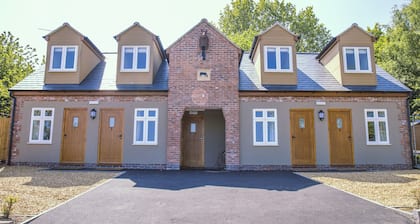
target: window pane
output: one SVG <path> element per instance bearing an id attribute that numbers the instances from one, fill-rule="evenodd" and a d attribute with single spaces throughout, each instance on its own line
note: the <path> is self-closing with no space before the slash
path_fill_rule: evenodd
<path id="1" fill-rule="evenodd" d="M 368 62 L 368 58 L 367 49 L 359 49 L 359 56 L 360 70 L 367 70 L 369 69 Z"/>
<path id="2" fill-rule="evenodd" d="M 261 111 L 256 111 L 255 113 L 255 117 L 263 117 L 263 112 Z"/>
<path id="3" fill-rule="evenodd" d="M 140 48 L 138 49 L 137 60 L 137 69 L 145 69 L 146 67 L 146 49 L 142 48 Z"/>
<path id="4" fill-rule="evenodd" d="M 134 49 L 132 48 L 125 48 L 124 51 L 124 69 L 132 69 L 133 67 L 133 63 Z"/>
<path id="5" fill-rule="evenodd" d="M 385 112 L 383 111 L 378 111 L 378 117 L 383 117 L 381 118 L 385 117 Z"/>
<path id="6" fill-rule="evenodd" d="M 376 141 L 375 130 L 375 126 L 373 121 L 369 121 L 368 124 L 368 141 L 374 142 Z"/>
<path id="7" fill-rule="evenodd" d="M 136 121 L 136 141 L 143 141 L 143 137 L 144 123 L 143 121 Z"/>
<path id="8" fill-rule="evenodd" d="M 33 120 L 32 127 L 32 134 L 31 139 L 34 140 L 39 140 L 40 123 L 40 120 Z"/>
<path id="9" fill-rule="evenodd" d="M 144 110 L 137 110 L 136 115 L 138 117 L 144 117 Z"/>
<path id="10" fill-rule="evenodd" d="M 382 142 L 386 142 L 387 140 L 386 125 L 387 124 L 383 121 L 380 121 L 379 123 L 379 127 L 380 141 Z"/>
<path id="11" fill-rule="evenodd" d="M 275 142 L 275 123 L 273 122 L 267 122 L 267 141 L 270 142 Z"/>
<path id="12" fill-rule="evenodd" d="M 255 135 L 256 142 L 263 142 L 263 122 L 256 122 L 255 125 L 256 137 Z"/>
<path id="13" fill-rule="evenodd" d="M 276 66 L 276 49 L 274 48 L 268 48 L 267 51 L 267 68 L 270 69 L 274 69 L 278 68 Z"/>
<path id="14" fill-rule="evenodd" d="M 274 111 L 267 111 L 267 117 L 274 118 L 275 117 L 274 114 L 275 114 Z"/>
<path id="15" fill-rule="evenodd" d="M 374 117 L 374 112 L 372 111 L 367 111 L 366 115 L 368 115 L 366 116 L 371 118 Z"/>
<path id="16" fill-rule="evenodd" d="M 280 51 L 280 57 L 281 63 L 280 61 L 281 69 L 290 69 L 289 53 L 289 49 L 287 48 L 281 48 Z"/>
<path id="17" fill-rule="evenodd" d="M 45 120 L 44 123 L 44 129 L 43 136 L 43 140 L 50 140 L 51 130 L 51 120 Z"/>
<path id="18" fill-rule="evenodd" d="M 354 49 L 346 49 L 346 56 L 347 66 L 347 70 L 355 70 L 355 58 Z"/>
<path id="19" fill-rule="evenodd" d="M 46 110 L 45 112 L 45 116 L 49 116 L 48 117 L 52 116 L 52 110 Z"/>
<path id="20" fill-rule="evenodd" d="M 33 115 L 34 116 L 41 116 L 41 110 L 34 110 Z"/>
<path id="21" fill-rule="evenodd" d="M 62 48 L 54 48 L 53 53 L 53 55 L 52 68 L 56 69 L 60 69 L 61 68 L 62 52 Z"/>
<path id="22" fill-rule="evenodd" d="M 149 110 L 148 112 L 148 116 L 151 117 L 156 117 L 156 111 L 154 110 Z"/>
<path id="23" fill-rule="evenodd" d="M 75 56 L 75 48 L 73 47 L 69 47 L 71 48 L 67 48 L 66 58 L 65 67 L 67 69 L 72 69 L 74 68 Z"/>
<path id="24" fill-rule="evenodd" d="M 147 141 L 155 141 L 155 134 L 156 122 L 154 121 L 148 121 L 148 130 Z"/>

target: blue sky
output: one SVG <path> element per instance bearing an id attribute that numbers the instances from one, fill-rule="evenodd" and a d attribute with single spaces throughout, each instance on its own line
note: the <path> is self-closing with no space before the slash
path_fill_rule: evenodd
<path id="1" fill-rule="evenodd" d="M 13 35 L 19 37 L 22 44 L 28 44 L 36 48 L 38 56 L 45 55 L 46 47 L 46 41 L 41 37 L 66 22 L 90 38 L 102 52 L 116 52 L 117 44 L 113 37 L 137 21 L 160 37 L 165 48 L 171 44 L 203 18 L 216 23 L 222 10 L 232 0 L 120 0 L 116 1 L 94 0 L 73 0 L 69 1 L 55 0 L 2 0 L 0 12 L 0 31 L 11 31 Z M 394 5 L 408 4 L 409 0 L 285 0 L 293 3 L 298 10 L 312 5 L 317 16 L 331 32 L 334 36 L 342 32 L 353 23 L 357 23 L 363 28 L 371 26 L 376 22 L 387 24 L 391 22 L 391 13 Z"/>

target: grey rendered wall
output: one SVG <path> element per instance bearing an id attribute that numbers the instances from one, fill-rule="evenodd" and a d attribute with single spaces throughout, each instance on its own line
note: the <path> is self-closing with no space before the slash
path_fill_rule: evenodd
<path id="1" fill-rule="evenodd" d="M 223 153 L 225 149 L 225 124 L 223 114 L 221 110 L 207 110 L 204 112 L 205 132 L 205 168 L 224 168 L 224 162 Z"/>
<path id="2" fill-rule="evenodd" d="M 96 109 L 99 116 L 101 108 L 124 108 L 124 132 L 123 155 L 123 163 L 128 164 L 166 164 L 167 107 L 166 101 L 145 102 L 135 101 L 134 97 L 132 102 L 123 101 L 119 102 L 107 102 L 99 100 L 99 105 L 89 105 L 89 101 L 81 101 L 71 99 L 67 101 L 40 101 L 36 102 L 30 101 L 25 101 L 22 109 L 23 113 L 21 123 L 21 128 L 18 134 L 22 140 L 16 146 L 19 152 L 13 162 L 31 162 L 58 163 L 60 159 L 63 114 L 64 108 L 87 108 L 89 112 L 92 108 Z M 135 108 L 159 108 L 158 133 L 158 145 L 147 146 L 139 145 L 133 145 L 134 113 Z M 33 107 L 44 107 L 55 108 L 54 114 L 52 144 L 29 144 L 29 138 L 31 111 Z M 99 118 L 93 120 L 88 117 L 85 157 L 85 163 L 97 164 L 98 146 Z"/>
<path id="3" fill-rule="evenodd" d="M 376 99 L 372 98 L 363 98 L 359 99 L 351 98 L 346 99 L 328 98 L 317 98 L 303 97 L 298 100 L 286 97 L 282 98 L 274 98 L 267 99 L 259 98 L 241 99 L 240 124 L 240 133 L 241 165 L 291 165 L 290 142 L 290 119 L 289 110 L 300 108 L 314 108 L 314 116 L 316 147 L 316 161 L 317 165 L 330 165 L 329 155 L 328 108 L 340 108 L 351 109 L 352 119 L 352 125 L 355 165 L 382 164 L 406 164 L 403 154 L 404 147 L 400 144 L 402 137 L 400 131 L 401 123 L 398 119 L 401 113 L 398 107 L 398 102 L 392 101 L 386 102 L 380 102 Z M 252 110 L 255 108 L 276 108 L 278 119 L 278 146 L 253 146 L 252 123 Z M 389 131 L 390 145 L 380 145 L 372 146 L 366 144 L 366 138 L 364 114 L 364 109 L 387 109 Z M 324 122 L 317 119 L 317 112 L 322 109 L 326 115 Z M 314 104 L 318 100 L 326 102 L 326 106 L 318 106 Z"/>

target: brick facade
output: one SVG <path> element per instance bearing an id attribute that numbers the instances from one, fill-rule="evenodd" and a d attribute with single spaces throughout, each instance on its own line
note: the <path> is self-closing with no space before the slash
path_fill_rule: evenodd
<path id="1" fill-rule="evenodd" d="M 242 52 L 206 21 L 202 21 L 188 32 L 178 41 L 171 46 L 167 51 L 169 58 L 169 77 L 168 84 L 169 88 L 168 99 L 168 131 L 167 164 L 168 169 L 180 169 L 181 141 L 181 122 L 184 112 L 190 110 L 222 109 L 225 120 L 225 133 L 226 169 L 231 170 L 238 169 L 240 164 L 239 133 L 239 109 L 238 80 L 240 56 Z M 201 50 L 198 45 L 200 36 L 203 31 L 207 31 L 207 35 L 209 39 L 209 47 L 206 53 L 206 58 L 204 61 L 201 56 Z M 200 69 L 211 69 L 210 81 L 197 81 L 197 71 Z"/>

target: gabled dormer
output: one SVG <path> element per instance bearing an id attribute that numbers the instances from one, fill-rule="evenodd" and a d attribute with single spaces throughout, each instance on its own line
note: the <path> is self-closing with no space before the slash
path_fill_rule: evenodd
<path id="1" fill-rule="evenodd" d="M 299 36 L 289 31 L 277 22 L 275 24 L 255 37 L 251 48 L 250 57 L 251 60 L 255 66 L 261 82 L 264 85 L 274 84 L 275 85 L 297 85 L 296 45 L 299 38 Z"/>
<path id="2" fill-rule="evenodd" d="M 335 78 L 338 81 L 343 85 L 364 85 L 375 86 L 377 82 L 376 77 L 376 69 L 374 59 L 374 49 L 373 44 L 375 40 L 375 37 L 365 31 L 356 24 L 353 24 L 352 26 L 331 40 L 323 50 L 319 54 L 317 58 L 320 62 Z"/>
<path id="3" fill-rule="evenodd" d="M 133 25 L 114 37 L 118 43 L 117 79 L 117 84 L 152 84 L 154 76 L 155 76 L 162 62 L 165 58 L 164 50 L 159 37 L 154 34 L 142 26 L 137 21 Z"/>
<path id="4" fill-rule="evenodd" d="M 47 48 L 44 84 L 80 84 L 86 77 L 94 67 L 104 59 L 104 57 L 98 48 L 86 37 L 72 27 L 67 22 L 55 30 L 43 37 L 48 43 Z"/>

